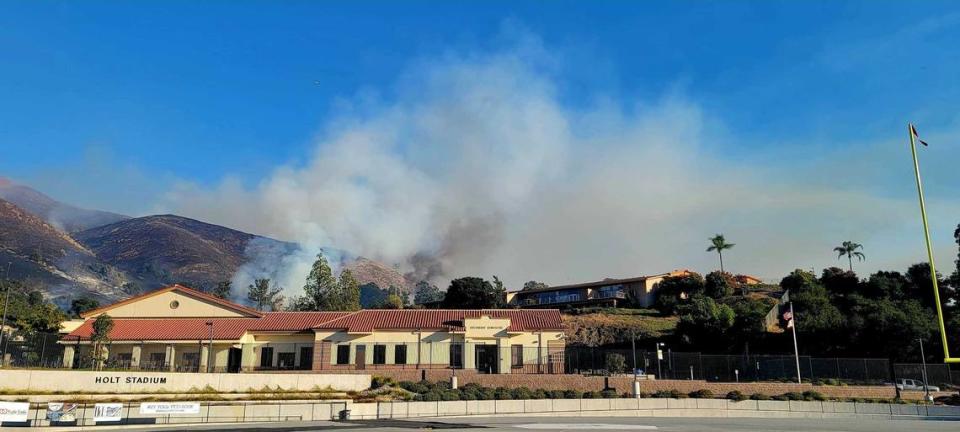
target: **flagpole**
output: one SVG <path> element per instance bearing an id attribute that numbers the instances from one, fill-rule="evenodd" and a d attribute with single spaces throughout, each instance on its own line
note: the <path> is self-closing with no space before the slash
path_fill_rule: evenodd
<path id="1" fill-rule="evenodd" d="M 913 160 L 923 227 L 929 263 L 931 279 L 934 292 L 934 297 L 939 326 L 944 354 L 944 363 L 960 363 L 960 358 L 954 359 L 950 357 L 942 310 L 931 242 L 926 212 L 918 159 L 916 148 L 916 140 L 915 129 L 912 124 L 908 124 L 908 132 L 910 139 L 910 144 Z"/>
<path id="2" fill-rule="evenodd" d="M 796 331 L 796 317 L 794 314 L 792 301 L 790 302 L 791 326 L 792 334 L 795 353 L 795 357 L 797 376 L 797 380 L 798 384 L 802 384 L 802 379 L 801 379 L 799 358 Z"/>

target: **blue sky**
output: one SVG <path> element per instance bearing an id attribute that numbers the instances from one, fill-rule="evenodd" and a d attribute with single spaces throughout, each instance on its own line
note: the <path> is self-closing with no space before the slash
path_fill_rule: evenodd
<path id="1" fill-rule="evenodd" d="M 694 151 L 709 154 L 732 170 L 763 170 L 764 179 L 750 184 L 835 187 L 867 197 L 908 201 L 913 193 L 902 164 L 906 121 L 913 120 L 933 145 L 929 165 L 931 197 L 955 201 L 960 185 L 953 169 L 960 158 L 958 131 L 960 8 L 955 2 L 830 1 L 678 2 L 465 2 L 165 1 L 41 2 L 13 1 L 0 4 L 0 148 L 0 174 L 31 184 L 58 198 L 77 204 L 139 214 L 172 207 L 163 197 L 182 183 L 203 191 L 222 190 L 225 181 L 253 191 L 276 176 L 277 167 L 308 167 L 329 140 L 322 139 L 346 112 L 365 122 L 394 107 L 416 104 L 416 89 L 436 64 L 521 51 L 531 45 L 537 53 L 523 69 L 548 81 L 550 98 L 567 113 L 588 113 L 609 104 L 628 117 L 676 98 L 697 111 L 703 140 Z M 882 239 L 902 241 L 909 229 L 892 227 Z M 581 120 L 570 133 L 587 136 L 595 126 Z M 416 144 L 401 140 L 397 153 L 417 153 Z M 946 230 L 958 219 L 942 222 L 938 240 L 950 239 Z M 173 209 L 193 214 L 180 204 Z"/>

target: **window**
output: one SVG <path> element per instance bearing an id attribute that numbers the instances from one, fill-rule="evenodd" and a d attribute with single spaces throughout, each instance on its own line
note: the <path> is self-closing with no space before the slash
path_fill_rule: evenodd
<path id="1" fill-rule="evenodd" d="M 452 343 L 450 347 L 450 356 L 449 363 L 450 367 L 455 368 L 463 368 L 463 344 Z"/>
<path id="2" fill-rule="evenodd" d="M 199 353 L 193 352 L 188 353 L 183 353 L 182 358 L 183 364 L 181 365 L 182 367 L 191 368 L 197 367 L 199 364 Z"/>
<path id="3" fill-rule="evenodd" d="M 116 362 L 120 365 L 126 366 L 130 366 L 130 365 L 132 361 L 132 354 L 130 353 L 121 353 L 116 355 Z"/>
<path id="4" fill-rule="evenodd" d="M 407 345 L 397 345 L 395 348 L 395 359 L 394 363 L 400 365 L 407 364 Z"/>
<path id="5" fill-rule="evenodd" d="M 273 368 L 273 355 L 274 351 L 272 347 L 262 347 L 260 351 L 260 368 Z"/>
<path id="6" fill-rule="evenodd" d="M 150 353 L 149 358 L 149 363 L 145 368 L 156 368 L 158 369 L 164 366 L 166 358 L 166 353 L 158 353 Z"/>
<path id="7" fill-rule="evenodd" d="M 511 345 L 511 362 L 512 368 L 522 368 L 524 363 L 523 354 L 523 345 Z"/>
<path id="8" fill-rule="evenodd" d="M 295 364 L 295 352 L 284 352 L 282 353 L 278 353 L 278 360 L 277 364 L 278 368 L 285 369 L 292 369 Z"/>
<path id="9" fill-rule="evenodd" d="M 172 309 L 177 309 L 179 306 L 180 305 L 178 301 L 176 300 L 174 300 L 169 303 L 169 307 Z"/>
<path id="10" fill-rule="evenodd" d="M 373 364 L 386 364 L 386 345 L 374 345 L 373 350 Z"/>
<path id="11" fill-rule="evenodd" d="M 338 345 L 337 348 L 336 364 L 341 365 L 349 364 L 350 350 L 350 345 Z"/>

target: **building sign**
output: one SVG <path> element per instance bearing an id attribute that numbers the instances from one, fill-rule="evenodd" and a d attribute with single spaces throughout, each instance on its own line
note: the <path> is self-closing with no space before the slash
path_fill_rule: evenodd
<path id="1" fill-rule="evenodd" d="M 29 411 L 29 403 L 13 402 L 0 402 L 0 422 L 27 422 Z"/>
<path id="2" fill-rule="evenodd" d="M 122 383 L 129 384 L 164 384 L 168 381 L 166 377 L 133 376 L 122 377 L 120 376 L 97 376 L 94 380 L 95 384 L 118 384 Z"/>
<path id="3" fill-rule="evenodd" d="M 465 334 L 465 338 L 493 338 L 506 336 L 505 332 L 510 324 L 510 319 L 495 319 L 484 316 L 479 318 L 468 318 L 464 320 Z"/>
<path id="4" fill-rule="evenodd" d="M 140 404 L 140 414 L 199 414 L 200 410 L 200 403 L 196 402 L 145 402 Z"/>
<path id="5" fill-rule="evenodd" d="M 118 421 L 122 420 L 123 403 L 98 403 L 94 405 L 93 418 L 94 422 L 103 422 Z"/>
<path id="6" fill-rule="evenodd" d="M 72 422 L 76 421 L 76 412 L 77 404 L 73 403 L 51 402 L 47 404 L 46 417 L 50 422 Z"/>

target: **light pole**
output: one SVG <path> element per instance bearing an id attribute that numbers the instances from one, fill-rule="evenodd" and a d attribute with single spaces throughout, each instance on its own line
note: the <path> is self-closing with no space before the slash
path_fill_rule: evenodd
<path id="1" fill-rule="evenodd" d="M 922 366 L 922 375 L 924 387 L 925 397 L 926 401 L 930 399 L 930 395 L 927 380 L 927 373 L 924 353 L 923 342 L 921 338 L 918 339 L 920 346 Z"/>
<path id="2" fill-rule="evenodd" d="M 213 327 L 214 323 L 211 321 L 209 321 L 205 324 L 208 326 L 209 334 L 209 338 L 207 358 L 205 372 L 208 373 L 210 372 L 211 364 L 213 358 L 213 347 L 212 343 L 213 339 Z"/>

